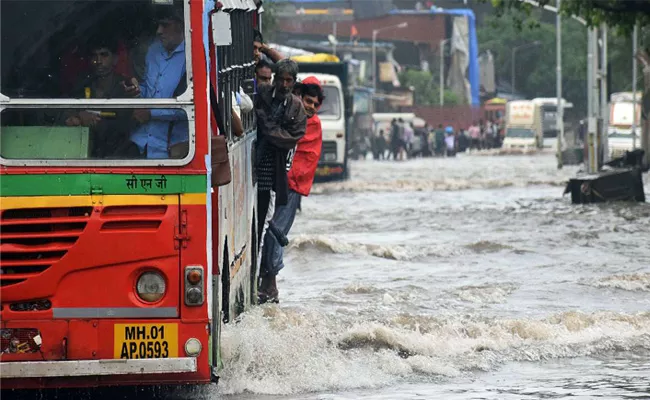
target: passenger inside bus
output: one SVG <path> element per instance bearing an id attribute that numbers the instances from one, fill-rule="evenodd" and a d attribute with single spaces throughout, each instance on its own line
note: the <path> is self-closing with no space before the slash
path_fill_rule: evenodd
<path id="1" fill-rule="evenodd" d="M 186 76 L 186 66 L 183 11 L 181 7 L 168 7 L 159 9 L 157 19 L 157 40 L 152 43 L 147 53 L 144 81 L 139 86 L 133 85 L 127 88 L 127 93 L 136 93 L 141 92 L 142 98 L 165 98 L 176 97 L 183 93 L 187 87 Z M 141 124 L 131 135 L 131 139 L 138 147 L 140 154 L 152 159 L 181 158 L 187 154 L 189 137 L 188 127 L 186 114 L 181 109 L 136 109 L 133 114 L 135 120 Z"/>
<path id="2" fill-rule="evenodd" d="M 184 23 L 184 2 L 177 0 L 171 5 L 154 4 L 149 0 L 136 0 L 125 2 L 51 0 L 35 2 L 4 0 L 0 3 L 0 62 L 0 93 L 11 98 L 53 99 L 120 98 L 139 96 L 143 98 L 175 98 L 186 90 Z M 5 158 L 26 159 L 56 158 L 71 159 L 160 158 L 183 158 L 189 151 L 189 128 L 187 116 L 183 108 L 153 109 L 91 107 L 72 105 L 68 108 L 54 108 L 46 105 L 37 108 L 7 107 L 1 113 L 2 139 L 1 156 Z M 55 154 L 51 151 L 53 139 L 61 151 Z M 99 38 L 104 42 L 104 49 L 96 48 Z"/>
<path id="3" fill-rule="evenodd" d="M 138 154 L 129 139 L 130 132 L 136 126 L 132 119 L 133 111 L 128 109 L 98 110 L 69 110 L 64 113 L 65 125 L 90 127 L 92 141 L 91 148 L 91 158 L 127 158 Z M 108 36 L 97 36 L 90 41 L 87 54 L 91 64 L 92 74 L 88 78 L 83 76 L 74 84 L 71 95 L 77 98 L 118 98 L 135 97 L 137 93 L 127 93 L 126 86 L 130 79 L 116 71 L 118 59 L 118 45 L 116 40 Z"/>

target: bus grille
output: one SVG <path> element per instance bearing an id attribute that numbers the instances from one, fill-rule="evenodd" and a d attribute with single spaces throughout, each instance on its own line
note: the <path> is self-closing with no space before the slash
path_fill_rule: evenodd
<path id="1" fill-rule="evenodd" d="M 322 148 L 320 161 L 331 162 L 337 160 L 337 143 L 334 141 L 322 141 Z"/>
<path id="2" fill-rule="evenodd" d="M 7 287 L 24 281 L 45 271 L 62 258 L 74 244 L 85 228 L 92 212 L 92 207 L 72 207 L 68 208 L 49 208 L 11 209 L 3 211 L 0 215 L 0 286 Z"/>

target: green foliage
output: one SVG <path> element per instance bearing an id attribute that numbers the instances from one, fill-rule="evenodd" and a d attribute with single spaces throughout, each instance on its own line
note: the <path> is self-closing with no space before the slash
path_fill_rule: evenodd
<path id="1" fill-rule="evenodd" d="M 605 23 L 616 30 L 622 35 L 628 35 L 632 32 L 634 25 L 638 22 L 640 26 L 648 26 L 650 22 L 650 0 L 562 0 L 560 10 L 564 16 L 575 16 L 583 18 L 591 26 L 596 26 Z M 512 10 L 529 15 L 533 12 L 536 6 L 517 0 L 490 0 L 498 13 L 502 14 Z M 548 5 L 555 6 L 556 0 L 536 0 L 540 7 Z M 480 0 L 484 3 L 489 0 Z"/>
<path id="2" fill-rule="evenodd" d="M 460 100 L 458 95 L 454 92 L 450 90 L 446 89 L 443 94 L 445 106 L 449 106 L 456 105 L 460 104 Z"/>
<path id="3" fill-rule="evenodd" d="M 494 16 L 486 18 L 485 24 L 477 30 L 480 50 L 489 50 L 494 54 L 496 75 L 501 81 L 511 82 L 512 58 L 512 48 L 537 41 L 541 44 L 516 50 L 515 80 L 517 91 L 522 93 L 526 98 L 543 97 L 556 97 L 556 37 L 554 24 L 540 22 L 540 10 L 531 10 L 530 14 L 523 13 L 519 10 L 505 10 L 499 18 Z M 587 103 L 586 71 L 587 59 L 587 34 L 585 26 L 572 19 L 563 19 L 562 32 L 563 97 L 574 104 L 576 113 L 586 112 Z M 631 38 L 627 36 L 610 36 L 608 49 L 611 66 L 612 92 L 631 90 L 632 52 Z M 519 19 L 520 25 L 511 23 L 515 19 Z"/>
<path id="4" fill-rule="evenodd" d="M 409 69 L 399 74 L 400 83 L 404 87 L 412 87 L 414 90 L 414 105 L 439 105 L 440 101 L 439 98 L 440 94 L 439 90 L 439 86 L 433 75 L 429 72 L 412 69 Z M 456 105 L 460 103 L 459 97 L 453 92 L 446 89 L 443 95 L 445 105 Z"/>
<path id="5" fill-rule="evenodd" d="M 272 41 L 274 38 L 278 28 L 277 17 L 277 3 L 271 2 L 264 2 L 264 11 L 262 14 L 262 27 L 263 31 L 264 39 L 267 43 Z"/>

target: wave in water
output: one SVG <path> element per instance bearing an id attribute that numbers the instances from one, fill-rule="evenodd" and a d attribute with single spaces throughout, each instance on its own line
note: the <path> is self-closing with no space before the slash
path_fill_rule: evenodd
<path id="1" fill-rule="evenodd" d="M 484 284 L 486 285 L 470 286 L 465 286 L 458 288 L 453 293 L 460 299 L 467 302 L 483 304 L 489 303 L 491 304 L 504 303 L 509 295 L 515 291 L 517 287 L 515 285 L 507 284 Z"/>
<path id="2" fill-rule="evenodd" d="M 555 314 L 543 319 L 502 319 L 465 316 L 429 317 L 406 314 L 387 320 L 362 320 L 338 314 L 324 314 L 274 306 L 258 307 L 243 317 L 240 322 L 226 326 L 223 335 L 223 353 L 225 367 L 217 391 L 228 394 L 248 392 L 270 394 L 292 394 L 319 391 L 378 387 L 406 381 L 454 376 L 475 370 L 491 370 L 508 361 L 536 361 L 555 358 L 584 356 L 619 350 L 650 349 L 650 312 L 633 315 L 607 312 L 590 314 L 575 312 Z"/>
<path id="3" fill-rule="evenodd" d="M 390 245 L 367 244 L 348 242 L 331 236 L 323 235 L 300 235 L 292 239 L 288 248 L 304 251 L 312 249 L 322 252 L 337 254 L 354 254 L 366 256 L 372 256 L 387 259 L 405 261 L 427 256 L 446 257 L 454 256 L 468 253 L 467 249 L 461 248 L 454 248 L 450 246 L 436 245 L 421 247 L 416 246 Z"/>
<path id="4" fill-rule="evenodd" d="M 502 244 L 490 241 L 481 241 L 465 245 L 465 247 L 476 253 L 494 253 L 499 252 L 505 250 L 513 250 L 512 246 Z"/>
<path id="5" fill-rule="evenodd" d="M 636 273 L 638 274 L 616 275 L 605 277 L 595 280 L 587 281 L 586 284 L 592 286 L 600 288 L 610 288 L 631 291 L 637 291 L 650 292 L 650 273 Z"/>
<path id="6" fill-rule="evenodd" d="M 465 179 L 453 179 L 432 180 L 410 180 L 401 179 L 397 180 L 375 181 L 365 181 L 365 182 L 350 180 L 342 182 L 338 182 L 324 183 L 316 185 L 312 188 L 312 194 L 328 194 L 342 192 L 351 192 L 355 193 L 366 192 L 422 191 L 455 191 L 473 189 L 495 189 L 515 186 L 522 187 L 545 185 L 560 187 L 567 185 L 565 180 L 559 178 L 539 179 L 479 179 L 475 180 Z"/>

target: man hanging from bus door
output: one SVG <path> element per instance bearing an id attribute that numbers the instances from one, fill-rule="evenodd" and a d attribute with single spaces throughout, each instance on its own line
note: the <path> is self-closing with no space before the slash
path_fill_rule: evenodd
<path id="1" fill-rule="evenodd" d="M 284 58 L 282 54 L 276 50 L 271 48 L 265 43 L 261 32 L 257 30 L 254 30 L 253 47 L 253 51 L 254 61 L 256 64 L 264 61 L 270 64 L 275 63 Z"/>
<path id="2" fill-rule="evenodd" d="M 272 84 L 273 68 L 271 64 L 264 60 L 261 60 L 256 64 L 255 69 L 255 82 L 256 86 L 270 85 Z"/>
<path id="3" fill-rule="evenodd" d="M 258 298 L 260 304 L 268 302 L 278 302 L 278 293 L 276 277 L 280 270 L 284 267 L 283 258 L 283 247 L 287 242 L 286 238 L 293 224 L 302 196 L 308 196 L 312 186 L 321 153 L 322 143 L 322 131 L 321 122 L 317 112 L 324 99 L 324 95 L 320 83 L 316 77 L 310 76 L 297 85 L 306 114 L 308 118 L 306 132 L 303 138 L 299 140 L 291 168 L 288 174 L 289 191 L 287 204 L 275 208 L 273 217 L 269 225 L 270 230 L 266 234 L 264 238 L 260 272 L 261 279 Z"/>
<path id="4" fill-rule="evenodd" d="M 287 174 L 292 160 L 291 156 L 298 142 L 305 134 L 307 119 L 302 102 L 298 97 L 292 94 L 298 71 L 298 66 L 296 62 L 288 59 L 282 59 L 276 65 L 276 70 L 273 85 L 263 85 L 258 87 L 258 92 L 255 98 L 255 111 L 257 116 L 258 136 L 256 147 L 256 166 L 258 181 L 257 229 L 260 248 L 258 260 L 259 265 L 263 248 L 265 231 L 274 213 L 274 207 L 287 204 L 289 187 Z"/>
<path id="5" fill-rule="evenodd" d="M 158 6 L 157 13 L 157 38 L 150 46 L 146 56 L 145 79 L 139 86 L 135 85 L 127 87 L 127 91 L 140 91 L 143 98 L 170 98 L 179 96 L 186 89 L 186 61 L 184 31 L 184 17 L 182 3 L 177 3 L 172 6 Z M 147 158 L 156 159 L 169 158 L 175 145 L 185 146 L 189 139 L 187 116 L 181 109 L 139 109 L 134 111 L 134 119 L 141 124 L 131 135 L 131 140 L 138 146 L 140 153 Z"/>

